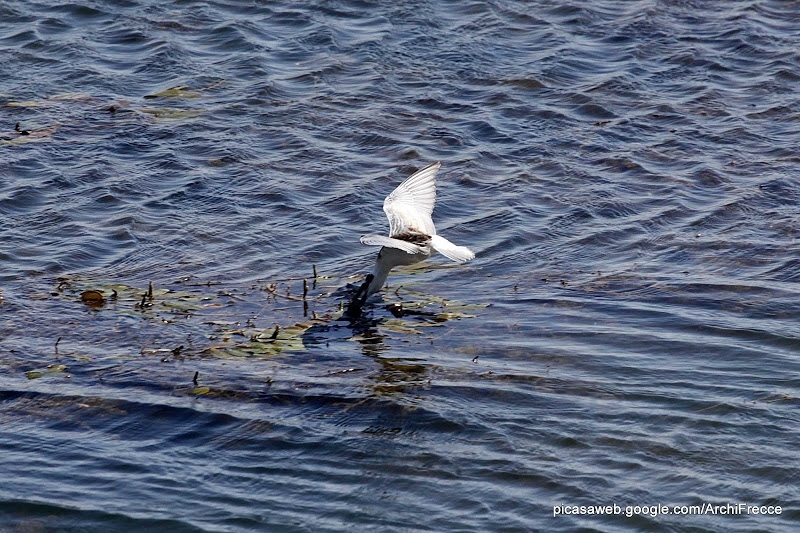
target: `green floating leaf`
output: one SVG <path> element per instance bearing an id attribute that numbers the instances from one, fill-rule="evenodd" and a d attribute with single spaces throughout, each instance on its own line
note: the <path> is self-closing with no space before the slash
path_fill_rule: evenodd
<path id="1" fill-rule="evenodd" d="M 462 304 L 455 302 L 449 302 L 443 307 L 452 312 L 475 311 L 475 310 L 484 309 L 492 305 L 487 303 L 479 304 Z"/>
<path id="2" fill-rule="evenodd" d="M 204 350 L 203 355 L 226 358 L 230 357 L 243 358 L 260 358 L 271 357 L 282 353 L 301 352 L 307 350 L 302 339 L 302 334 L 314 324 L 299 323 L 292 326 L 282 327 L 256 331 L 239 329 L 224 329 L 221 333 L 226 339 L 233 335 L 249 338 L 249 342 L 238 343 L 234 344 L 225 342 L 214 345 Z"/>
<path id="3" fill-rule="evenodd" d="M 189 391 L 189 394 L 192 395 L 198 396 L 208 394 L 211 390 L 211 388 L 206 386 L 200 386 L 194 388 Z"/>
<path id="4" fill-rule="evenodd" d="M 413 334 L 417 335 L 422 334 L 422 331 L 410 327 L 404 322 L 400 320 L 394 319 L 389 319 L 379 325 L 380 328 L 385 329 L 398 333 Z"/>
<path id="5" fill-rule="evenodd" d="M 8 107 L 38 107 L 43 105 L 43 101 L 23 101 L 19 102 L 11 101 L 13 102 L 8 102 L 3 106 Z"/>
<path id="6" fill-rule="evenodd" d="M 29 380 L 40 378 L 46 375 L 58 373 L 65 372 L 67 368 L 65 365 L 50 365 L 44 369 L 33 370 L 26 372 L 26 375 Z"/>
<path id="7" fill-rule="evenodd" d="M 5 145 L 17 145 L 49 138 L 51 136 L 58 130 L 54 129 L 44 129 L 42 130 L 36 130 L 28 132 L 26 135 L 20 135 L 14 138 L 2 140 L 0 140 L 0 146 Z"/>
<path id="8" fill-rule="evenodd" d="M 439 322 L 443 322 L 456 319 L 469 318 L 476 318 L 476 315 L 454 312 L 443 312 L 445 313 L 440 313 L 436 315 L 435 320 Z"/>
<path id="9" fill-rule="evenodd" d="M 57 295 L 64 297 L 77 293 L 85 304 L 98 308 L 113 302 L 115 312 L 130 316 L 140 316 L 152 318 L 156 318 L 159 311 L 166 310 L 179 313 L 199 311 L 213 304 L 219 297 L 201 293 L 174 290 L 166 288 L 139 288 L 121 284 L 112 284 L 102 285 L 93 280 L 90 285 L 80 279 L 63 280 L 59 286 Z"/>
<path id="10" fill-rule="evenodd" d="M 51 96 L 48 100 L 55 101 L 90 101 L 94 99 L 91 94 L 83 93 L 68 92 Z"/>
<path id="11" fill-rule="evenodd" d="M 185 300 L 179 300 L 175 301 L 168 300 L 159 302 L 165 308 L 181 311 L 195 311 L 203 309 L 203 305 L 198 305 Z"/>
<path id="12" fill-rule="evenodd" d="M 176 86 L 162 91 L 144 96 L 145 99 L 164 98 L 198 98 L 203 96 L 200 92 L 194 91 L 185 86 Z"/>
<path id="13" fill-rule="evenodd" d="M 188 110 L 173 108 L 144 108 L 140 110 L 157 118 L 174 119 L 194 117 L 202 114 L 205 110 Z"/>

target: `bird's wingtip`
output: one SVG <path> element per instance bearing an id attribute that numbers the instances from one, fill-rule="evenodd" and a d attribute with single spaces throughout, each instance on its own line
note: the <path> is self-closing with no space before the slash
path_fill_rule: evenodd
<path id="1" fill-rule="evenodd" d="M 434 235 L 431 244 L 436 251 L 455 262 L 462 263 L 469 261 L 475 258 L 474 252 L 465 246 L 457 246 L 439 235 Z"/>

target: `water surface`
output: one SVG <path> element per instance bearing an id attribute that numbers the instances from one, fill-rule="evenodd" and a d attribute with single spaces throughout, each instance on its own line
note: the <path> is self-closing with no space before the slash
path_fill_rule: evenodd
<path id="1" fill-rule="evenodd" d="M 0 4 L 0 478 L 0 529 L 13 531 L 789 531 L 798 520 L 800 348 L 799 136 L 800 12 L 791 2 L 438 2 L 293 2 L 93 1 L 58 3 L 35 1 Z M 359 235 L 387 230 L 381 201 L 406 175 L 441 160 L 435 221 L 444 236 L 477 252 L 474 262 L 453 267 L 441 256 L 390 277 L 390 285 L 357 322 L 342 318 L 340 306 L 374 261 L 375 250 L 359 245 Z M 624 514 L 627 505 L 706 505 L 782 506 L 779 515 Z M 553 515 L 554 505 L 621 505 L 621 515 Z M 81 301 L 84 291 L 103 291 L 100 306 Z"/>

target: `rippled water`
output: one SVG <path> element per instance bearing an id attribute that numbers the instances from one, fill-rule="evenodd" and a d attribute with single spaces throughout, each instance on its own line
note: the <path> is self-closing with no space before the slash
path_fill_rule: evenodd
<path id="1" fill-rule="evenodd" d="M 363 2 L 93 1 L 58 3 L 36 1 L 0 3 L 0 529 L 6 531 L 792 531 L 799 519 L 800 361 L 799 141 L 800 13 L 797 2 Z M 476 251 L 475 261 L 453 268 L 440 256 L 389 278 L 390 286 L 360 321 L 340 316 L 347 287 L 371 268 L 376 250 L 359 245 L 360 234 L 386 231 L 381 201 L 408 173 L 441 160 L 435 221 L 443 235 Z M 626 505 L 781 505 L 780 515 L 624 515 Z M 554 506 L 621 505 L 619 516 L 554 515 Z M 103 303 L 81 302 L 84 291 L 102 291 Z"/>

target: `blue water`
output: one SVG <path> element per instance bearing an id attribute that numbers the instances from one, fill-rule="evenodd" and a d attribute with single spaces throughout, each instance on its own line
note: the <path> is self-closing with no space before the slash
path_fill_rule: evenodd
<path id="1" fill-rule="evenodd" d="M 795 531 L 800 515 L 798 444 L 800 440 L 800 186 L 799 177 L 800 8 L 796 2 L 369 2 L 90 1 L 57 3 L 33 0 L 0 5 L 0 531 Z M 357 321 L 341 314 L 349 292 L 372 267 L 376 250 L 359 244 L 360 235 L 387 231 L 382 199 L 410 173 L 441 160 L 435 220 L 441 234 L 476 251 L 476 260 L 458 267 L 439 256 L 391 275 L 388 286 Z M 674 506 L 735 505 L 781 508 L 780 514 L 674 514 Z M 554 514 L 554 506 L 619 505 L 616 515 Z"/>

